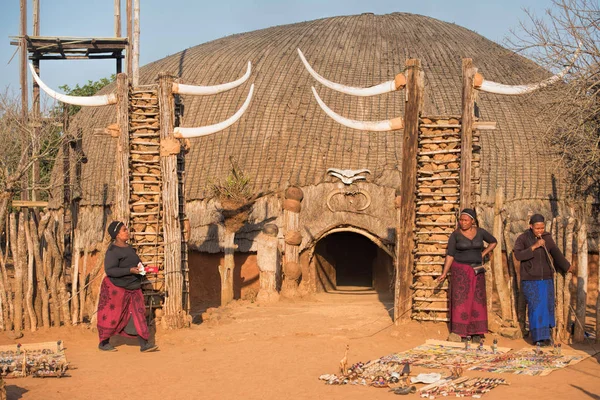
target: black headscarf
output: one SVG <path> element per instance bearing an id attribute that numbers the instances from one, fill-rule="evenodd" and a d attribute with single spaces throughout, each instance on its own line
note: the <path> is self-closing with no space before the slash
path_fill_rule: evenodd
<path id="1" fill-rule="evenodd" d="M 109 224 L 107 231 L 110 236 L 113 240 L 115 240 L 117 235 L 118 235 L 119 231 L 124 224 L 123 222 L 119 221 L 114 221 Z"/>
<path id="2" fill-rule="evenodd" d="M 540 222 L 544 223 L 545 221 L 545 217 L 540 214 L 535 214 L 530 217 L 529 224 L 532 225 L 536 223 L 540 223 Z"/>
<path id="3" fill-rule="evenodd" d="M 466 208 L 461 211 L 460 215 L 464 215 L 463 214 L 467 215 L 472 218 L 475 224 L 475 225 L 479 226 L 478 225 L 477 215 L 475 210 L 470 208 Z"/>

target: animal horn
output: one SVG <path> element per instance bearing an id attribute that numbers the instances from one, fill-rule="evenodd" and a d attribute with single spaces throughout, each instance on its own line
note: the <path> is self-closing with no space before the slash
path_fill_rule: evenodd
<path id="1" fill-rule="evenodd" d="M 398 74 L 394 80 L 387 81 L 378 85 L 366 88 L 361 88 L 348 86 L 333 82 L 330 81 L 318 74 L 310 65 L 299 48 L 297 50 L 302 61 L 308 72 L 319 82 L 325 86 L 336 91 L 351 95 L 364 97 L 382 94 L 395 91 L 404 87 L 406 83 L 406 77 L 402 74 Z"/>
<path id="2" fill-rule="evenodd" d="M 337 122 L 347 127 L 358 130 L 379 132 L 397 130 L 404 128 L 403 118 L 399 117 L 393 119 L 378 121 L 366 121 L 354 120 L 343 117 L 332 110 L 321 100 L 314 87 L 312 87 L 313 93 L 319 105 L 327 115 L 328 115 Z"/>
<path id="3" fill-rule="evenodd" d="M 239 86 L 243 83 L 250 77 L 251 71 L 251 62 L 249 61 L 247 65 L 247 70 L 245 74 L 240 78 L 236 80 L 231 82 L 218 85 L 210 86 L 199 86 L 176 83 L 173 83 L 172 91 L 177 94 L 198 95 L 211 95 L 216 94 L 230 90 Z"/>
<path id="4" fill-rule="evenodd" d="M 529 93 L 553 84 L 562 79 L 570 70 L 581 53 L 581 43 L 580 43 L 575 53 L 568 66 L 558 73 L 549 78 L 537 83 L 522 85 L 507 85 L 491 81 L 485 80 L 481 74 L 477 73 L 475 77 L 475 88 L 485 92 L 509 95 L 517 95 Z"/>
<path id="5" fill-rule="evenodd" d="M 54 91 L 44 84 L 44 83 L 37 74 L 32 64 L 30 62 L 29 66 L 32 76 L 39 86 L 51 97 L 64 103 L 81 106 L 103 106 L 117 103 L 117 99 L 116 95 L 112 93 L 108 95 L 82 96 L 74 96 L 62 94 Z"/>
<path id="6" fill-rule="evenodd" d="M 200 127 L 191 127 L 187 128 L 183 127 L 176 127 L 174 130 L 174 136 L 177 138 L 190 138 L 204 136 L 212 134 L 223 130 L 235 123 L 244 113 L 250 104 L 254 89 L 254 84 L 252 84 L 247 97 L 244 103 L 236 113 L 226 120 L 216 124 Z"/>

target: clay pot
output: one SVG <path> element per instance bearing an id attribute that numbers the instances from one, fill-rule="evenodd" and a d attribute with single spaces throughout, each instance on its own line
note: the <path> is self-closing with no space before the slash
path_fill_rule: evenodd
<path id="1" fill-rule="evenodd" d="M 285 199 L 289 199 L 296 200 L 300 202 L 303 198 L 303 192 L 300 188 L 292 186 L 291 186 L 286 189 L 285 194 Z"/>
<path id="2" fill-rule="evenodd" d="M 284 266 L 284 272 L 285 276 L 287 279 L 296 280 L 300 278 L 301 274 L 301 267 L 299 263 L 295 262 L 287 262 Z"/>
<path id="3" fill-rule="evenodd" d="M 294 246 L 298 246 L 301 244 L 302 240 L 302 236 L 300 232 L 298 231 L 289 231 L 284 234 L 285 242 L 286 244 Z"/>
<path id="4" fill-rule="evenodd" d="M 301 209 L 301 206 L 300 201 L 292 199 L 285 199 L 283 203 L 283 209 L 292 212 L 296 213 L 300 213 Z"/>

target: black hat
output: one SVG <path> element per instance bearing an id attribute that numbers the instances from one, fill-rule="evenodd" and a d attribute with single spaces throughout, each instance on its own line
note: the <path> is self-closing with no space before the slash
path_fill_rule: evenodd
<path id="1" fill-rule="evenodd" d="M 124 223 L 120 221 L 114 221 L 109 224 L 107 231 L 110 236 L 113 240 L 115 239 Z"/>
<path id="2" fill-rule="evenodd" d="M 545 222 L 545 217 L 540 214 L 535 214 L 530 217 L 529 224 L 532 225 L 536 223 Z"/>

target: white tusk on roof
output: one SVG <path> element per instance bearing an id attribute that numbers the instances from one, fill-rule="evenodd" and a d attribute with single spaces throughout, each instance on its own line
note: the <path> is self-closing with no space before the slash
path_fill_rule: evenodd
<path id="1" fill-rule="evenodd" d="M 310 74 L 320 83 L 329 88 L 346 94 L 357 96 L 370 96 L 382 94 L 395 91 L 404 87 L 406 83 L 405 75 L 401 74 L 397 75 L 394 80 L 391 80 L 372 87 L 364 88 L 352 87 L 329 81 L 317 73 L 310 65 L 299 48 L 297 50 L 304 65 Z"/>
<path id="2" fill-rule="evenodd" d="M 44 84 L 43 82 L 36 73 L 32 64 L 30 62 L 29 67 L 34 79 L 40 87 L 51 97 L 64 103 L 81 106 L 103 106 L 117 103 L 117 99 L 116 95 L 112 93 L 108 95 L 82 96 L 74 96 L 57 93 Z"/>
<path id="3" fill-rule="evenodd" d="M 177 94 L 198 95 L 211 95 L 216 94 L 230 90 L 237 87 L 243 83 L 250 77 L 251 71 L 251 62 L 249 61 L 247 65 L 247 70 L 245 74 L 240 78 L 234 81 L 227 83 L 218 85 L 210 86 L 199 86 L 176 83 L 173 83 L 172 91 Z"/>
<path id="4" fill-rule="evenodd" d="M 236 113 L 226 120 L 216 124 L 200 127 L 192 127 L 188 128 L 182 127 L 176 127 L 174 130 L 174 136 L 177 138 L 190 138 L 203 136 L 212 134 L 223 130 L 235 123 L 244 113 L 250 104 L 254 89 L 254 84 L 252 84 L 246 100 L 240 109 Z"/>
<path id="5" fill-rule="evenodd" d="M 580 43 L 569 65 L 557 74 L 540 82 L 526 85 L 507 85 L 485 80 L 479 73 L 479 78 L 482 82 L 480 86 L 474 86 L 479 90 L 491 93 L 510 95 L 526 94 L 553 84 L 557 82 L 565 76 L 573 66 L 581 51 L 581 43 Z"/>
<path id="6" fill-rule="evenodd" d="M 386 131 L 398 130 L 404 127 L 403 119 L 400 117 L 388 120 L 376 121 L 362 121 L 349 119 L 341 116 L 329 108 L 321 99 L 318 95 L 314 87 L 312 87 L 313 93 L 319 105 L 325 112 L 328 115 L 337 122 L 347 127 L 360 130 L 367 131 L 381 132 Z"/>

